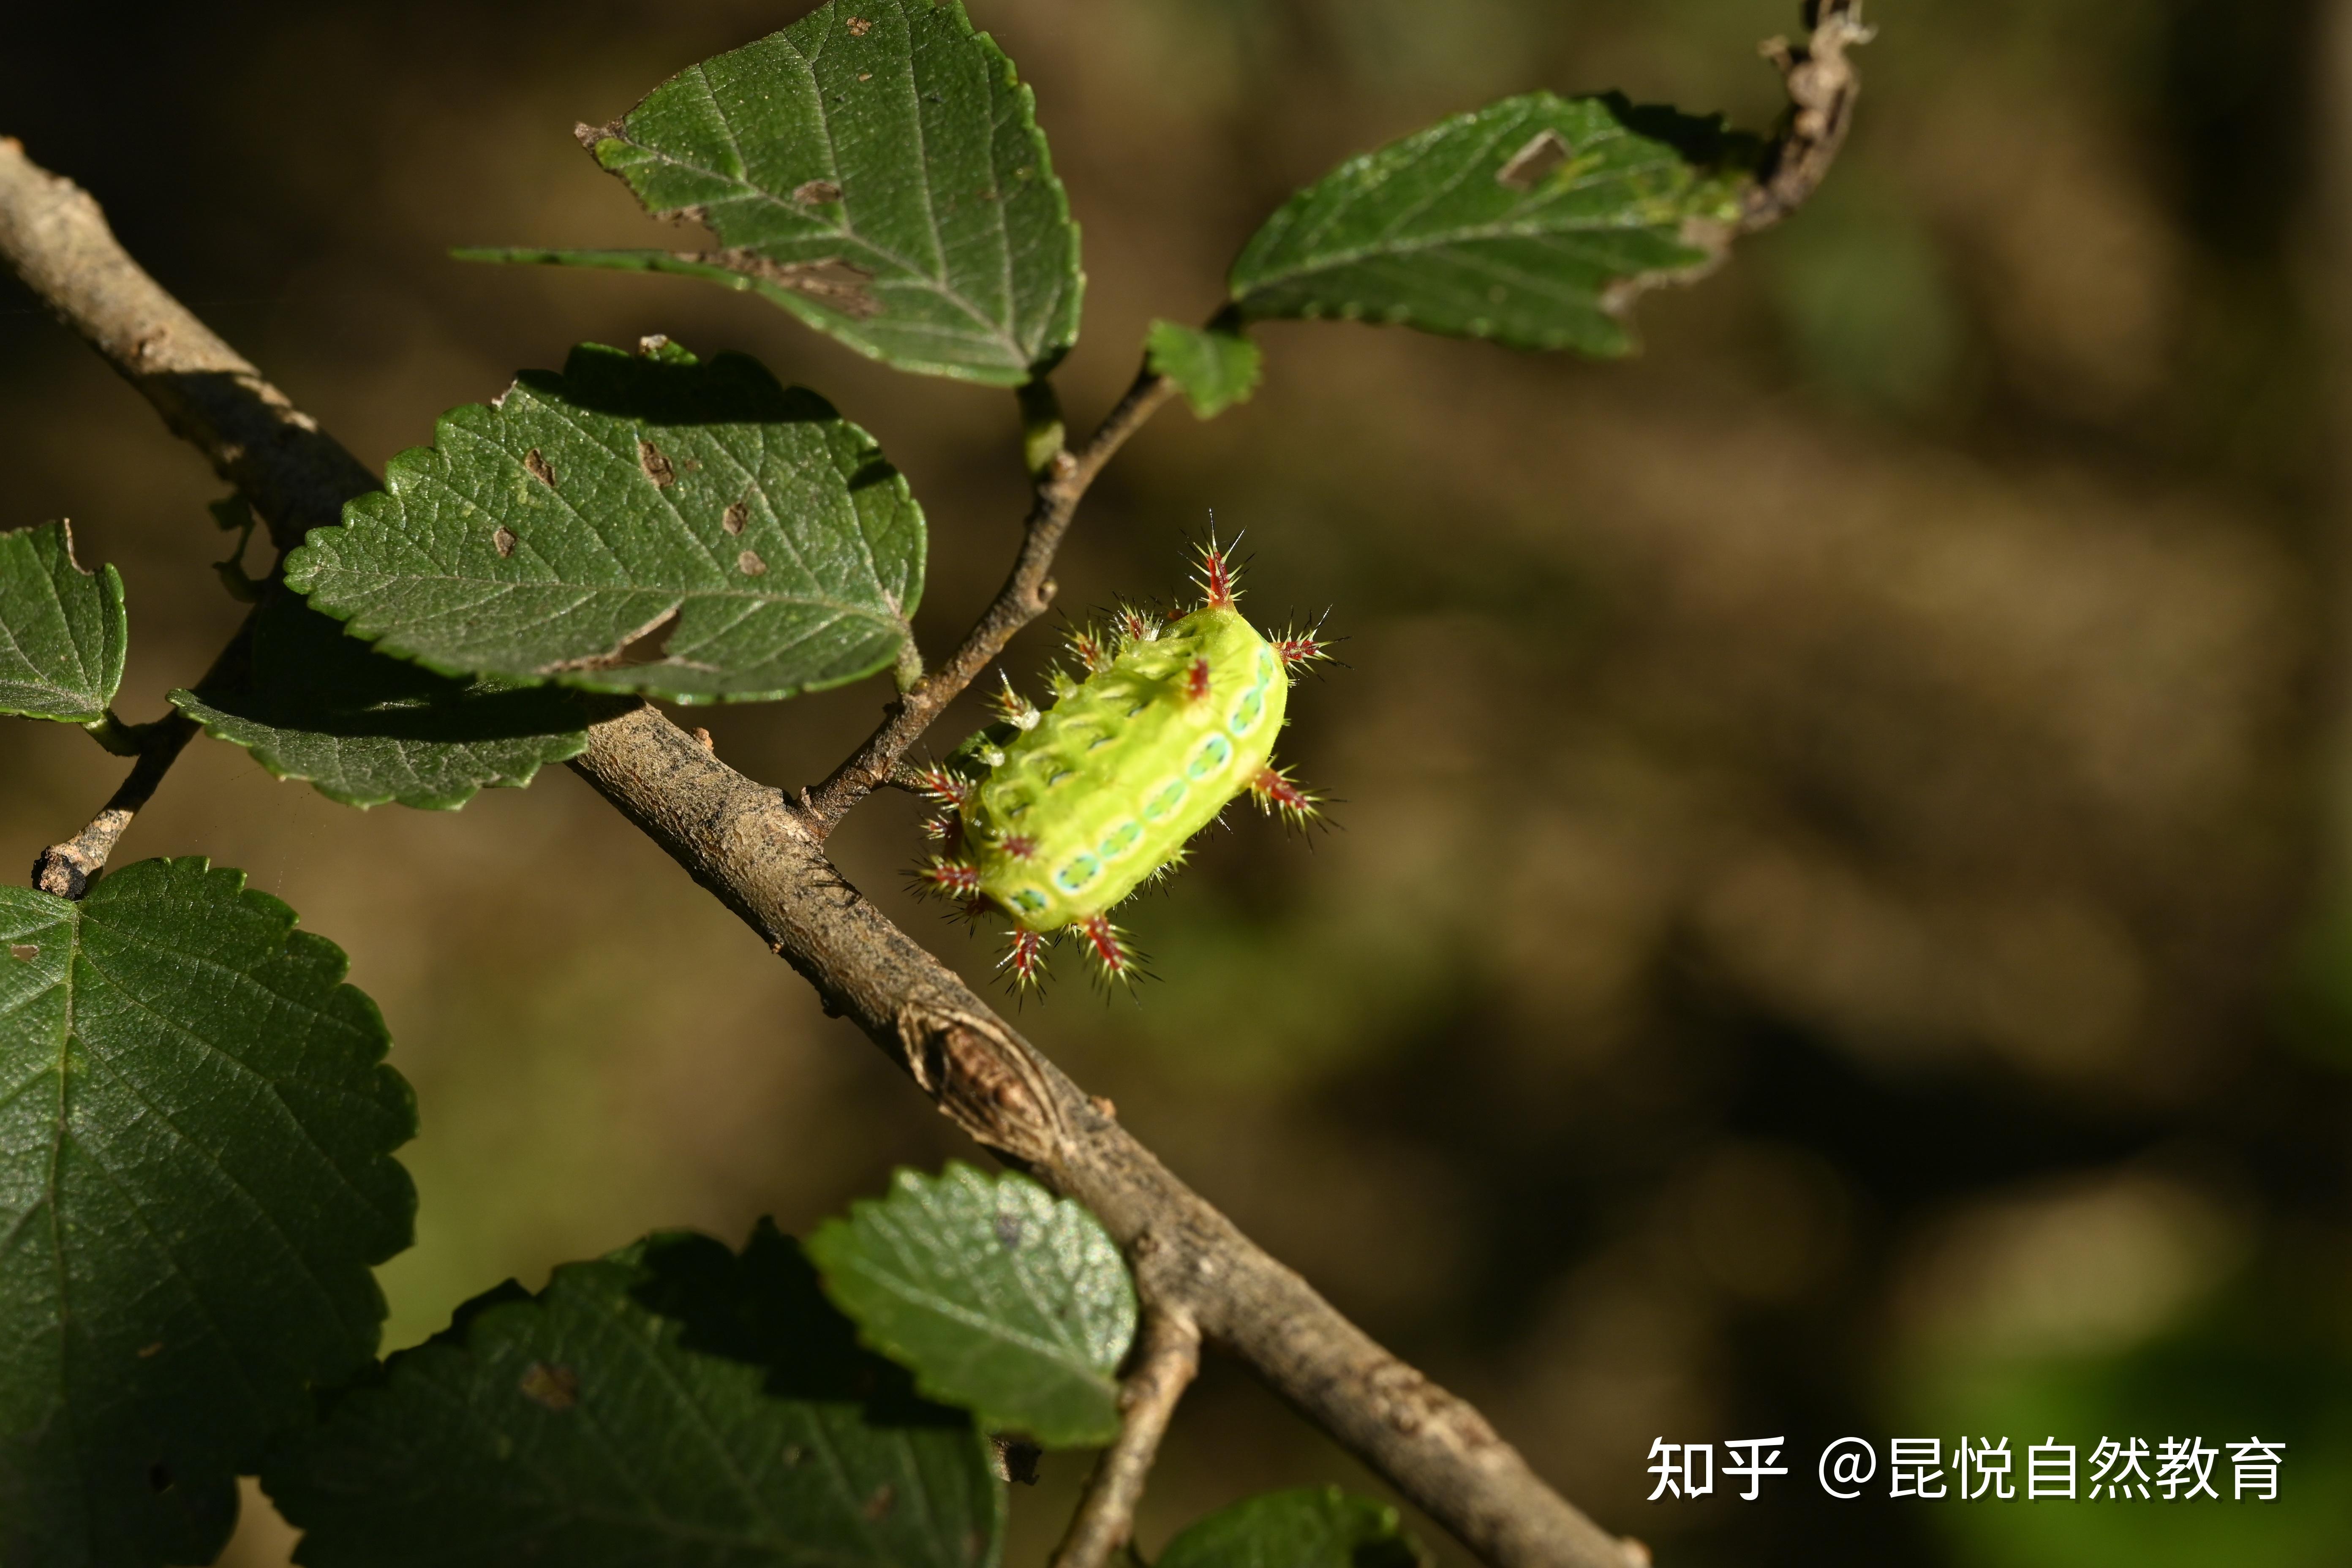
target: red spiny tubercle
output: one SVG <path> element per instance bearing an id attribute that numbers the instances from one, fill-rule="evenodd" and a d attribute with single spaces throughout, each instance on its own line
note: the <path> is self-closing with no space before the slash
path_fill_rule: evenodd
<path id="1" fill-rule="evenodd" d="M 1090 627 L 1068 634 L 1068 643 L 1073 654 L 1088 675 L 1098 673 L 1108 666 L 1111 661 L 1094 631 Z"/>
<path id="2" fill-rule="evenodd" d="M 1307 632 L 1290 632 L 1272 641 L 1272 647 L 1286 670 L 1293 670 L 1309 664 L 1328 659 L 1330 644 L 1318 636 L 1319 626 Z"/>
<path id="3" fill-rule="evenodd" d="M 974 782 L 934 764 L 921 769 L 917 775 L 919 791 L 935 805 L 950 807 L 961 807 L 970 797 L 975 786 Z"/>
<path id="4" fill-rule="evenodd" d="M 981 873 L 978 867 L 965 862 L 948 860 L 935 860 L 928 866 L 919 868 L 916 874 L 919 880 L 945 894 L 960 897 L 977 897 L 980 893 Z"/>
<path id="5" fill-rule="evenodd" d="M 1254 799 L 1268 813 L 1278 815 L 1295 826 L 1300 826 L 1318 816 L 1319 798 L 1297 784 L 1286 771 L 1268 766 L 1249 785 Z"/>
<path id="6" fill-rule="evenodd" d="M 1134 963 L 1134 956 L 1125 941 L 1124 934 L 1111 922 L 1107 914 L 1097 914 L 1080 923 L 1078 929 L 1087 949 L 1101 967 L 1107 978 L 1116 980 L 1128 978 Z"/>
<path id="7" fill-rule="evenodd" d="M 1196 579 L 1202 592 L 1204 608 L 1234 608 L 1239 591 L 1237 585 L 1238 573 L 1232 561 L 1233 546 L 1218 547 L 1213 534 L 1210 541 L 1199 549 L 1200 564 Z"/>
<path id="8" fill-rule="evenodd" d="M 1008 952 L 999 963 L 999 968 L 1005 970 L 1016 989 L 1023 989 L 1037 985 L 1045 972 L 1044 952 L 1047 940 L 1040 933 L 1017 927 L 1013 930 Z"/>

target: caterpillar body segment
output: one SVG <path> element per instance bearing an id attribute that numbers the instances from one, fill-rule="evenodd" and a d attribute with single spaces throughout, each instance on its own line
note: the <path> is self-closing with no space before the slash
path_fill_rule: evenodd
<path id="1" fill-rule="evenodd" d="M 1202 551 L 1200 607 L 1169 622 L 1123 605 L 1108 635 L 1086 627 L 1070 637 L 1083 678 L 1055 671 L 1052 706 L 1038 709 L 1007 688 L 995 705 L 1001 717 L 922 778 L 922 793 L 942 809 L 937 832 L 946 854 L 918 871 L 919 885 L 961 900 L 986 900 L 1013 918 L 1012 946 L 1001 965 L 1016 988 L 1035 984 L 1044 973 L 1045 947 L 1066 931 L 1107 979 L 1124 982 L 1139 972 L 1137 956 L 1108 911 L 1182 859 L 1186 844 L 1244 792 L 1293 823 L 1313 816 L 1318 799 L 1272 763 L 1294 671 L 1322 654 L 1314 633 L 1270 641 L 1242 616 L 1230 552 Z"/>

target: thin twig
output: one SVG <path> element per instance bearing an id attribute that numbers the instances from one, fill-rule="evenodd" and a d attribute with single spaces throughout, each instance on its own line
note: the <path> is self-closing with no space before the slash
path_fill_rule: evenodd
<path id="1" fill-rule="evenodd" d="M 1054 593 L 1050 567 L 1084 495 L 1105 464 L 1174 392 L 1173 383 L 1146 366 L 1085 446 L 1075 453 L 1056 447 L 1043 456 L 1020 550 L 1003 585 L 954 652 L 887 705 L 885 720 L 861 748 L 805 797 L 803 809 L 815 833 L 824 837 L 858 801 L 888 782 L 894 768 L 950 703 L 979 676 L 1020 630 L 1046 610 Z"/>
<path id="2" fill-rule="evenodd" d="M 1198 1327 L 1183 1313 L 1153 1308 L 1145 1311 L 1133 1367 L 1121 1387 L 1122 1426 L 1118 1439 L 1100 1456 L 1085 1494 L 1049 1568 L 1101 1568 L 1131 1539 L 1136 1508 L 1173 1411 L 1198 1371 L 1201 1337 Z"/>
<path id="3" fill-rule="evenodd" d="M 135 766 L 104 806 L 79 835 L 45 849 L 33 864 L 33 885 L 43 891 L 71 900 L 80 900 L 102 870 L 115 845 L 139 811 L 144 806 L 185 745 L 201 726 L 176 711 L 146 731 Z"/>
<path id="4" fill-rule="evenodd" d="M 33 885 L 42 890 L 78 901 L 103 870 L 116 845 L 201 726 L 177 709 L 155 721 L 124 727 L 109 710 L 114 736 L 136 738 L 134 767 L 101 809 L 79 834 L 43 851 L 33 865 Z M 213 690 L 238 680 L 248 667 L 256 613 L 249 613 L 194 689 Z M 100 742 L 116 751 L 108 735 L 99 735 Z"/>
<path id="5" fill-rule="evenodd" d="M 1811 0 L 1811 36 L 1800 47 L 1776 37 L 1761 46 L 1763 54 L 1782 71 L 1790 108 L 1754 183 L 1746 193 L 1738 229 L 1752 232 L 1775 225 L 1804 203 L 1820 184 L 1836 157 L 1850 127 L 1860 88 L 1860 78 L 1846 57 L 1847 48 L 1868 43 L 1874 34 L 1862 21 L 1863 0 Z"/>

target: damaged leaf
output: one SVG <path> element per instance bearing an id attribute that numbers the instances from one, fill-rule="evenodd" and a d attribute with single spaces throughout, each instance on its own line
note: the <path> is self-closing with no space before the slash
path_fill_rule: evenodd
<path id="1" fill-rule="evenodd" d="M 599 1260 L 562 1266 L 535 1297 L 509 1283 L 460 1309 L 451 1328 L 336 1397 L 322 1424 L 283 1440 L 263 1468 L 263 1485 L 285 1518 L 305 1530 L 300 1560 L 312 1568 L 406 1568 L 413 1563 L 540 1563 L 596 1568 L 657 1563 L 729 1564 L 760 1568 L 987 1568 L 997 1561 L 1006 1504 L 987 1441 L 966 1415 L 914 1398 L 901 1372 L 856 1348 L 850 1326 L 825 1302 L 795 1244 L 763 1223 L 741 1255 L 703 1236 L 659 1233 Z"/>
<path id="2" fill-rule="evenodd" d="M 755 291 L 859 351 L 902 369 L 1003 385 L 1017 384 L 1054 365 L 1076 338 L 1082 285 L 1076 228 L 1034 114 L 1034 96 L 988 35 L 975 32 L 960 4 L 936 5 L 922 0 L 834 0 L 784 30 L 695 66 L 655 89 L 619 122 L 581 133 L 602 166 L 623 178 L 652 213 L 704 223 L 719 242 L 704 250 L 475 249 L 460 258 L 678 273 Z"/>
<path id="3" fill-rule="evenodd" d="M 25 888 L 0 888 L 0 939 L 16 961 L 0 964 L 0 1563 L 144 1565 L 213 1562 L 236 1517 L 236 1474 L 255 1468 L 268 1433 L 309 1415 L 312 1387 L 368 1366 L 386 1307 L 370 1269 L 410 1243 L 415 1194 L 391 1152 L 415 1131 L 410 1088 L 383 1059 L 389 1041 L 375 1005 L 345 983 L 345 955 L 235 872 L 194 859 L 149 860 L 105 875 L 79 903 Z"/>
<path id="4" fill-rule="evenodd" d="M 913 1371 L 923 1394 L 974 1410 L 986 1428 L 1024 1433 L 1049 1448 L 1108 1443 L 1120 1431 L 1117 1368 L 1133 1338 L 1138 1312 L 1133 1286 L 1116 1246 L 1090 1212 L 1013 1172 L 990 1177 L 952 1162 L 938 1179 L 901 1170 L 887 1200 L 857 1202 L 847 1217 L 828 1222 L 809 1239 L 808 1250 L 832 1299 L 858 1323 L 864 1341 Z"/>
<path id="5" fill-rule="evenodd" d="M 490 679 L 456 679 L 377 652 L 291 593 L 278 592 L 258 612 L 247 668 L 228 687 L 172 692 L 171 700 L 216 738 L 248 748 L 257 762 L 278 778 L 309 781 L 331 800 L 361 807 L 390 803 L 425 809 L 457 809 L 483 788 L 528 785 L 541 766 L 576 756 L 585 746 L 589 699 L 559 688 Z"/>
<path id="6" fill-rule="evenodd" d="M 867 436 L 811 392 L 782 386 L 752 359 L 725 353 L 706 363 L 675 345 L 651 339 L 638 355 L 591 344 L 575 349 L 562 374 L 525 372 L 495 406 L 462 405 L 436 423 L 436 444 L 394 458 L 383 491 L 350 502 L 343 526 L 315 530 L 288 561 L 288 584 L 379 648 L 442 673 L 659 696 L 685 702 L 773 700 L 855 679 L 893 665 L 921 591 L 926 529 L 918 503 Z"/>
<path id="7" fill-rule="evenodd" d="M 0 535 L 0 713 L 79 723 L 100 721 L 121 683 L 127 647 L 127 624 L 122 581 L 110 563 L 91 574 L 74 560 L 70 525 L 61 521 Z"/>
<path id="8" fill-rule="evenodd" d="M 1709 121 L 1630 103 L 1617 95 L 1570 100 L 1540 91 L 1497 102 L 1351 160 L 1293 197 L 1249 241 L 1228 276 L 1232 300 L 1245 318 L 1356 319 L 1493 341 L 1515 348 L 1622 355 L 1633 345 L 1623 314 L 1641 290 L 1708 268 L 1728 243 L 1759 143 Z"/>

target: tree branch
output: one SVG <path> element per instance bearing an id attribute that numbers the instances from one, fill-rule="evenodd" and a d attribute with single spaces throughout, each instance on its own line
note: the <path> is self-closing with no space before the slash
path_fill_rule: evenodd
<path id="1" fill-rule="evenodd" d="M 79 900 L 103 868 L 114 847 L 200 726 L 176 710 L 143 731 L 135 766 L 96 816 L 75 837 L 46 848 L 33 864 L 32 879 L 36 889 L 64 898 Z"/>
<path id="2" fill-rule="evenodd" d="M 126 738 L 136 740 L 127 752 L 137 759 L 131 771 L 100 811 L 77 836 L 46 848 L 33 865 L 32 884 L 41 890 L 79 901 L 104 868 L 115 846 L 201 726 L 177 709 L 153 722 L 124 727 L 110 710 L 102 723 L 110 732 L 91 728 L 101 744 L 117 752 Z M 250 612 L 194 689 L 200 691 L 232 683 L 242 676 L 248 662 L 256 615 Z M 0 168 L 6 163 L 6 143 L 0 143 Z M 0 203 L 0 224 L 5 224 L 5 203 Z"/>
<path id="3" fill-rule="evenodd" d="M 900 1064 L 942 1110 L 981 1142 L 1090 1207 L 1127 1249 L 1146 1303 L 1188 1318 L 1498 1568 L 1626 1568 L 1622 1545 L 1545 1486 L 1475 1411 L 1385 1351 L 1181 1183 L 966 986 L 864 899 L 826 859 L 819 830 L 778 791 L 740 776 L 655 710 L 642 706 L 594 725 L 575 770 L 729 907 Z M 376 487 L 364 469 L 148 278 L 114 241 L 96 204 L 69 183 L 36 168 L 15 141 L 0 141 L 0 254 L 272 520 L 334 520 L 344 501 Z M 1045 559 L 1026 545 L 1034 584 L 1016 567 L 1002 633 L 987 616 L 969 646 L 992 648 L 1035 610 Z M 1144 377 L 1087 448 L 1097 466 L 1166 392 Z M 881 754 L 902 731 L 894 721 L 869 749 Z M 1070 477 L 1091 479 L 1084 458 L 1069 458 Z M 872 786 L 869 774 L 845 786 L 852 795 Z"/>
<path id="4" fill-rule="evenodd" d="M 864 747 L 796 807 L 778 791 L 740 776 L 652 708 L 642 705 L 591 727 L 588 749 L 570 764 L 817 988 L 829 1011 L 852 1018 L 973 1139 L 1088 1206 L 1126 1249 L 1153 1322 L 1186 1325 L 1233 1353 L 1496 1568 L 1623 1568 L 1649 1562 L 1645 1548 L 1611 1537 L 1545 1485 L 1474 1409 L 1388 1352 L 1181 1182 L 982 1000 L 854 889 L 824 856 L 824 837 L 854 804 L 887 780 L 937 715 L 1051 599 L 1050 563 L 1083 495 L 1104 463 L 1173 390 L 1147 369 L 1079 452 L 1063 449 L 1048 389 L 1034 386 L 1024 401 L 1034 485 L 1022 547 L 1003 588 L 950 658 L 909 686 Z M 377 487 L 370 473 L 124 254 L 88 195 L 28 162 L 16 141 L 0 139 L 0 256 L 257 506 L 282 551 L 312 526 L 337 523 L 344 501 Z M 1776 223 L 1817 187 L 1846 133 L 1859 84 L 1843 51 L 1867 39 L 1859 0 L 1812 0 L 1813 35 L 1804 47 L 1766 46 L 1787 78 L 1791 110 L 1744 202 L 1743 231 Z M 1154 1445 L 1165 1414 L 1138 1415 L 1175 1399 L 1182 1379 L 1164 1375 L 1137 1405 L 1065 1548 L 1125 1525 L 1149 1453 L 1119 1454 Z"/>
<path id="5" fill-rule="evenodd" d="M 1746 192 L 1738 230 L 1752 233 L 1778 223 L 1807 200 L 1823 179 L 1845 140 L 1860 89 L 1860 80 L 1844 51 L 1870 41 L 1874 33 L 1862 23 L 1862 0 L 1808 0 L 1811 34 L 1802 47 L 1776 37 L 1762 45 L 1762 53 L 1782 71 L 1790 101 L 1788 113 L 1753 185 Z"/>
<path id="6" fill-rule="evenodd" d="M 1177 1405 L 1198 1371 L 1201 1337 L 1197 1326 L 1182 1314 L 1151 1308 L 1145 1312 L 1134 1365 L 1122 1388 L 1123 1424 L 1118 1441 L 1101 1455 L 1081 1503 L 1050 1563 L 1050 1568 L 1102 1568 L 1132 1537 L 1134 1512 L 1160 1442 Z"/>
<path id="7" fill-rule="evenodd" d="M 1175 391 L 1172 382 L 1145 367 L 1084 447 L 1074 454 L 1060 447 L 1057 417 L 1049 426 L 1057 437 L 1037 456 L 1031 509 L 1025 521 L 1023 542 L 1004 585 L 951 655 L 888 705 L 884 721 L 856 753 L 841 764 L 803 803 L 806 816 L 822 837 L 859 801 L 889 781 L 892 771 L 939 715 L 1002 651 L 1013 637 L 1048 607 L 1055 589 L 1048 572 L 1079 502 L 1104 465 Z"/>

